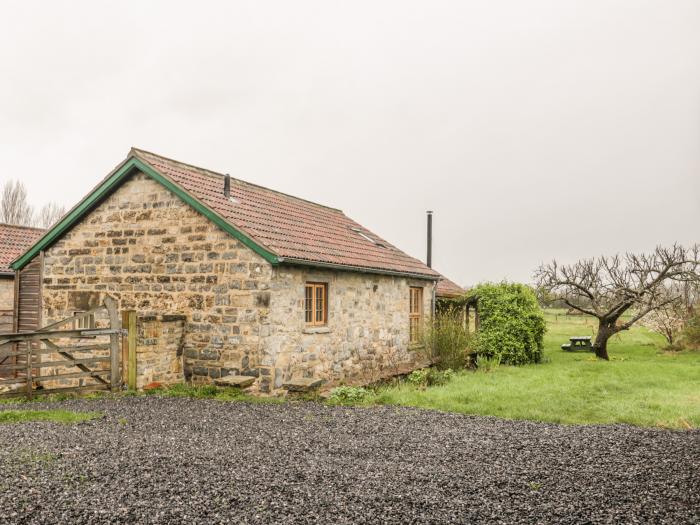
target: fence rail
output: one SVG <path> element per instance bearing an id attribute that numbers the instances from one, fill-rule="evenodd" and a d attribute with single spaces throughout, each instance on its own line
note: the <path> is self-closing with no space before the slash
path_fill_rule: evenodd
<path id="1" fill-rule="evenodd" d="M 122 341 L 128 331 L 121 328 L 121 322 L 114 300 L 107 297 L 102 305 L 87 312 L 81 312 L 46 326 L 36 331 L 0 334 L 0 383 L 0 387 L 14 385 L 19 388 L 0 393 L 0 397 L 32 396 L 52 393 L 103 390 L 117 390 L 121 385 L 120 354 L 122 350 Z M 71 324 L 75 326 L 82 320 L 107 312 L 108 327 L 81 329 L 60 329 L 63 325 Z M 42 369 L 59 369 L 76 367 L 78 371 L 63 371 L 55 373 L 41 373 Z M 78 381 L 78 386 L 48 386 L 48 383 Z M 90 368 L 101 364 L 108 364 L 106 368 Z M 96 342 L 100 338 L 107 338 L 106 342 Z M 58 340 L 64 344 L 59 344 L 51 340 Z M 66 344 L 66 340 L 76 343 Z M 81 340 L 87 344 L 77 344 Z M 94 382 L 85 384 L 85 380 Z"/>

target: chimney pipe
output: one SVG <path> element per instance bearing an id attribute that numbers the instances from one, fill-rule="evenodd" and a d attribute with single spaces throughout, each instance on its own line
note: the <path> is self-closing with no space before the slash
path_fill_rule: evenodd
<path id="1" fill-rule="evenodd" d="M 230 197 L 230 175 L 226 173 L 224 180 L 224 195 L 228 200 Z"/>
<path id="2" fill-rule="evenodd" d="M 432 214 L 433 212 L 429 210 L 427 213 L 427 256 L 426 263 L 428 267 L 432 267 Z"/>

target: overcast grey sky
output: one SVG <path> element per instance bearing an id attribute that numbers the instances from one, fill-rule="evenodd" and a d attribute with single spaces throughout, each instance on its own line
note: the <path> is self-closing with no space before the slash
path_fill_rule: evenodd
<path id="1" fill-rule="evenodd" d="M 124 157 L 132 145 L 338 208 L 414 256 L 425 258 L 425 209 L 435 210 L 434 266 L 460 284 L 499 279 L 528 280 L 539 262 L 555 257 L 568 261 L 595 254 L 648 250 L 659 244 L 700 242 L 700 0 L 407 1 L 151 2 L 0 2 L 0 180 L 22 178 L 36 206 L 52 200 L 71 206 Z"/>

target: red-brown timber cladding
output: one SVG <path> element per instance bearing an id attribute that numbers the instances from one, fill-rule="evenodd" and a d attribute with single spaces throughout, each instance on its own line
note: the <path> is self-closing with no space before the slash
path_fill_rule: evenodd
<path id="1" fill-rule="evenodd" d="M 29 332 L 38 330 L 41 326 L 41 286 L 43 262 L 43 252 L 17 273 L 16 282 L 15 307 L 15 332 Z M 15 358 L 17 364 L 23 364 L 27 361 L 25 357 L 19 356 Z M 30 344 L 39 345 L 36 343 L 20 343 L 20 351 L 22 345 Z M 16 372 L 16 376 L 24 376 L 24 372 Z"/>
<path id="2" fill-rule="evenodd" d="M 18 274 L 18 285 L 16 299 L 16 314 L 15 327 L 17 332 L 26 332 L 38 330 L 40 328 L 41 316 L 41 283 L 42 257 L 40 254 L 24 267 Z"/>

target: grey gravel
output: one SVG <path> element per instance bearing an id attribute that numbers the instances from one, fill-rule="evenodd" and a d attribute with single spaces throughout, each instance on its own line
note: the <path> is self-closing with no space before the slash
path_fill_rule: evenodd
<path id="1" fill-rule="evenodd" d="M 700 431 L 679 432 L 623 426 L 567 426 L 466 416 L 405 408 L 342 408 L 304 402 L 270 405 L 152 397 L 70 401 L 48 404 L 32 404 L 30 408 L 49 407 L 104 412 L 104 418 L 74 425 L 38 423 L 0 425 L 0 523 L 523 523 L 700 523 Z"/>

